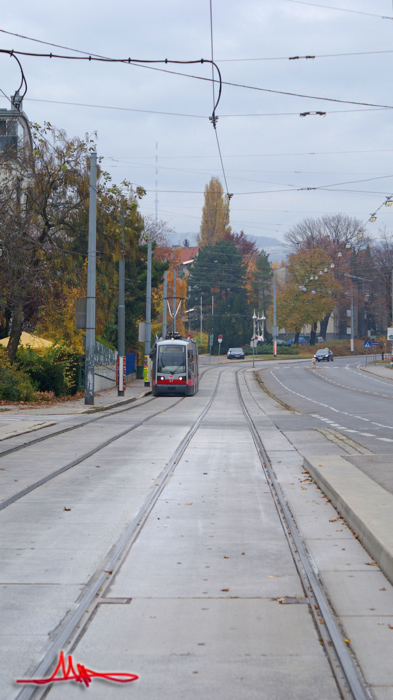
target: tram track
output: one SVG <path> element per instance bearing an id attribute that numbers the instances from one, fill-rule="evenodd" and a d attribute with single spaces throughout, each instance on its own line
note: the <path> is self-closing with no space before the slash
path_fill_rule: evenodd
<path id="1" fill-rule="evenodd" d="M 88 452 L 83 454 L 79 457 L 56 470 L 48 474 L 0 503 L 0 511 L 6 508 L 46 483 L 83 462 L 98 452 L 107 447 L 114 442 L 140 427 L 162 413 L 169 411 L 185 399 L 181 398 L 169 407 L 159 410 L 130 427 L 118 433 L 100 444 Z"/>
<path id="2" fill-rule="evenodd" d="M 239 401 L 244 415 L 247 422 L 265 475 L 273 498 L 276 504 L 277 511 L 293 557 L 313 617 L 338 686 L 344 698 L 350 700 L 370 700 L 370 696 L 367 692 L 359 670 L 347 646 L 325 593 L 311 562 L 294 518 L 292 514 L 276 477 L 267 453 L 251 416 L 245 404 L 241 391 L 239 381 L 239 369 L 236 374 L 236 384 Z M 255 400 L 245 379 L 245 384 L 251 399 Z"/>
<path id="3" fill-rule="evenodd" d="M 156 400 L 157 397 L 150 397 L 145 400 L 137 399 L 138 403 L 134 403 L 124 408 L 112 409 L 109 413 L 102 410 L 99 415 L 88 419 L 77 424 L 56 430 L 46 435 L 31 439 L 20 445 L 15 446 L 2 451 L 0 449 L 0 460 L 4 457 L 40 443 L 81 428 L 87 427 L 98 421 L 102 420 L 131 411 L 144 406 Z M 201 381 L 206 372 L 215 367 L 206 367 L 201 374 Z M 45 425 L 36 429 L 35 432 L 39 430 L 45 430 Z M 10 440 L 18 436 L 10 436 L 4 439 Z M 180 400 L 184 400 L 184 395 Z"/>
<path id="4" fill-rule="evenodd" d="M 129 433 L 139 428 L 157 416 L 174 408 L 186 398 L 181 396 L 177 401 L 169 406 L 154 413 L 135 424 L 129 428 L 118 433 L 72 461 L 55 470 L 4 500 L 0 504 L 0 511 L 6 508 L 30 493 L 58 476 L 82 463 L 87 459 Z M 88 427 L 93 423 L 142 407 L 153 401 L 157 401 L 155 396 L 147 400 L 135 405 L 113 411 L 110 414 L 100 415 L 77 425 L 68 427 L 44 436 L 39 437 L 27 442 L 22 445 L 16 446 L 0 453 L 0 459 L 35 445 L 73 431 L 80 428 Z M 207 371 L 214 368 L 207 368 L 203 374 Z"/>
<path id="5" fill-rule="evenodd" d="M 345 700 L 370 700 L 355 662 L 344 640 L 332 610 L 312 565 L 298 529 L 273 470 L 257 429 L 245 402 L 239 380 L 242 372 L 245 388 L 251 399 L 255 401 L 242 367 L 235 373 L 237 396 L 269 486 L 286 537 L 312 614 L 339 689 Z M 45 652 L 41 661 L 33 673 L 35 678 L 44 677 L 61 650 L 66 650 L 71 653 L 86 629 L 107 589 L 142 530 L 173 472 L 205 417 L 213 405 L 224 369 L 219 372 L 214 390 L 208 402 L 180 442 L 132 521 L 128 524 L 123 534 L 106 555 L 103 566 L 89 580 L 73 614 L 57 629 L 56 635 Z M 178 405 L 179 401 L 167 408 L 156 412 L 107 442 L 100 448 L 139 427 L 161 413 L 168 411 Z M 25 686 L 15 700 L 30 700 L 37 692 L 36 688 Z M 86 454 L 77 463 L 87 459 Z M 41 698 L 50 692 L 48 688 Z"/>
<path id="6" fill-rule="evenodd" d="M 72 650 L 72 644 L 80 633 L 80 626 L 82 621 L 86 624 L 93 614 L 99 599 L 103 597 L 106 589 L 122 562 L 141 532 L 153 508 L 175 468 L 212 405 L 218 391 L 222 370 L 218 376 L 215 388 L 211 397 L 206 405 L 177 447 L 162 473 L 155 481 L 155 485 L 144 501 L 133 520 L 129 523 L 120 539 L 112 547 L 105 559 L 102 568 L 94 574 L 86 585 L 85 590 L 73 614 L 57 630 L 56 636 L 51 642 L 42 659 L 32 673 L 35 678 L 43 677 L 59 654 L 68 645 Z M 30 700 L 33 696 L 37 697 L 37 688 L 26 686 L 17 695 L 16 700 Z M 164 412 L 159 410 L 155 415 Z M 86 613 L 92 606 L 92 610 Z"/>

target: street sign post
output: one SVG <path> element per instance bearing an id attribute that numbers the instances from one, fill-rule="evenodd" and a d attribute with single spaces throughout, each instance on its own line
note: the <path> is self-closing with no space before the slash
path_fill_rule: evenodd
<path id="1" fill-rule="evenodd" d="M 221 334 L 219 334 L 218 337 L 218 357 L 220 357 L 220 351 L 222 340 L 223 338 Z"/>
<path id="2" fill-rule="evenodd" d="M 364 340 L 364 347 L 366 350 L 366 365 L 367 367 L 368 359 L 368 349 L 372 348 L 371 347 L 371 342 L 370 340 L 366 340 L 365 342 Z"/>

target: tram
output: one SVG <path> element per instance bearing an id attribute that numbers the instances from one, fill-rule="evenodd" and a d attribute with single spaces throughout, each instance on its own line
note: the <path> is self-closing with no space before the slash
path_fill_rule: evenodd
<path id="1" fill-rule="evenodd" d="M 152 395 L 165 395 L 183 394 L 189 396 L 196 394 L 199 386 L 198 350 L 196 341 L 190 338 L 184 339 L 177 333 L 167 333 L 166 339 L 157 340 L 150 353 L 150 357 L 152 361 L 151 376 Z"/>

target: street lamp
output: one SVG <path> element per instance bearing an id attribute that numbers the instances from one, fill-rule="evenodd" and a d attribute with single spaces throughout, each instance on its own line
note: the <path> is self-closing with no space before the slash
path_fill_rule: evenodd
<path id="1" fill-rule="evenodd" d="M 253 335 L 252 339 L 253 355 L 253 369 L 255 365 L 254 363 L 255 357 L 254 358 L 255 350 L 255 323 L 257 319 L 257 317 L 255 313 L 255 308 L 254 311 L 252 318 L 253 322 Z"/>

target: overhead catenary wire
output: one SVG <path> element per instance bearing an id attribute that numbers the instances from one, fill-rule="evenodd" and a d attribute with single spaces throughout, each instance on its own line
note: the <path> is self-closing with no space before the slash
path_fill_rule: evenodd
<path id="1" fill-rule="evenodd" d="M 393 16 L 385 16 L 378 14 L 366 12 L 358 10 L 354 10 L 346 8 L 342 8 L 331 6 L 322 5 L 315 3 L 309 2 L 305 0 L 286 0 L 287 2 L 291 2 L 297 4 L 306 5 L 323 9 L 327 9 L 342 12 L 346 12 L 363 15 L 375 17 L 382 19 L 386 19 L 393 20 Z"/>
<path id="2" fill-rule="evenodd" d="M 187 65 L 205 63 L 211 63 L 210 59 L 201 59 L 186 61 L 179 61 L 167 59 L 159 59 L 155 60 L 145 59 L 135 59 L 129 58 L 121 59 L 117 59 L 95 56 L 95 54 L 79 56 L 68 56 L 50 53 L 51 54 L 42 54 L 4 49 L 0 49 L 0 53 L 9 54 L 14 54 L 32 57 L 69 60 L 94 61 L 123 64 L 151 70 L 207 82 L 211 82 L 212 78 L 183 73 L 153 66 L 150 64 L 157 63 Z M 216 110 L 221 97 L 222 85 L 244 89 L 307 99 L 324 101 L 342 104 L 350 104 L 359 106 L 374 107 L 389 109 L 393 109 L 393 105 L 365 102 L 318 96 L 260 87 L 226 81 L 222 80 L 220 69 L 216 63 L 215 64 L 219 79 L 215 81 L 219 86 L 219 91 L 215 107 L 214 114 Z"/>
<path id="3" fill-rule="evenodd" d="M 138 113 L 154 114 L 166 116 L 174 116 L 197 119 L 206 119 L 207 115 L 202 115 L 152 110 L 124 107 L 112 105 L 104 105 L 56 100 L 37 98 L 26 98 L 26 101 L 53 104 L 57 104 L 87 108 L 100 109 L 105 109 L 117 111 L 126 111 Z M 282 112 L 230 114 L 220 114 L 220 118 L 237 118 L 260 117 L 295 116 L 304 116 L 305 113 L 300 114 L 298 110 L 297 112 Z M 371 107 L 362 109 L 332 110 L 323 113 L 324 116 L 332 114 L 341 114 L 367 112 L 388 111 L 391 107 Z M 9 99 L 4 92 L 4 96 Z M 309 113 L 311 116 L 315 113 Z"/>

